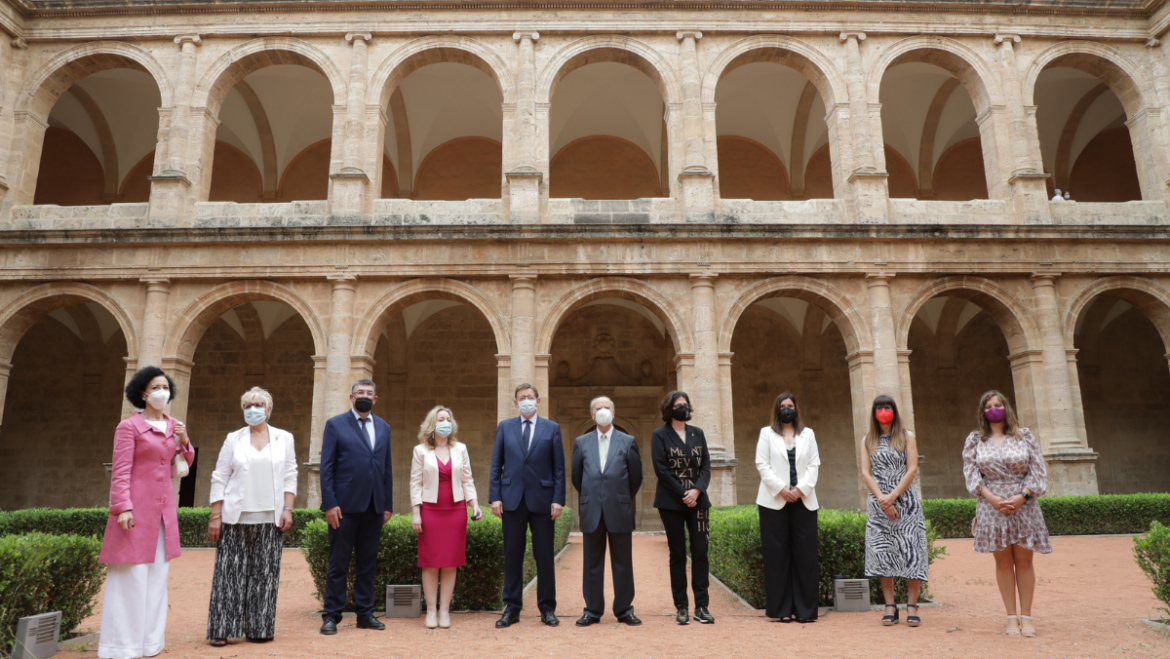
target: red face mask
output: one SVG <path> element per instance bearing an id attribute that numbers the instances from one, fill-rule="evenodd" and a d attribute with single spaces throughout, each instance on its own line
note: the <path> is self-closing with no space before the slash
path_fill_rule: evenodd
<path id="1" fill-rule="evenodd" d="M 878 422 L 884 424 L 889 424 L 893 421 L 895 414 L 891 409 L 880 409 L 875 412 L 875 417 Z"/>

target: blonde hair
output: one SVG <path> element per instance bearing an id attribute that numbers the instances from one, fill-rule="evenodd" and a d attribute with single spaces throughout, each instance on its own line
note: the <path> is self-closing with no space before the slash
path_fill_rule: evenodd
<path id="1" fill-rule="evenodd" d="M 273 398 L 269 392 L 262 388 L 258 387 L 253 387 L 242 395 L 240 402 L 241 409 L 245 408 L 250 404 L 258 400 L 264 403 L 265 409 L 271 409 L 274 403 Z"/>
<path id="2" fill-rule="evenodd" d="M 879 406 L 889 406 L 894 413 L 894 418 L 890 425 L 888 446 L 895 452 L 904 453 L 908 444 L 907 432 L 903 424 L 896 402 L 892 397 L 881 395 L 873 400 L 870 417 L 869 428 L 864 440 L 864 444 L 867 454 L 872 455 L 877 451 L 882 433 L 880 425 L 875 416 Z"/>
<path id="3" fill-rule="evenodd" d="M 1019 439 L 1023 438 L 1016 415 L 1007 397 L 996 390 L 989 390 L 981 396 L 977 413 L 981 441 L 986 441 L 991 435 L 990 423 L 986 418 L 984 414 L 987 402 L 993 397 L 998 398 L 1005 411 L 1004 434 Z"/>
<path id="4" fill-rule="evenodd" d="M 457 441 L 458 424 L 455 419 L 452 411 L 448 408 L 440 405 L 433 408 L 429 411 L 420 425 L 419 430 L 418 439 L 420 444 L 424 444 L 432 449 L 436 449 L 435 432 L 437 415 L 441 412 L 447 412 L 450 417 L 452 425 L 452 432 L 448 439 L 448 444 L 453 446 Z"/>

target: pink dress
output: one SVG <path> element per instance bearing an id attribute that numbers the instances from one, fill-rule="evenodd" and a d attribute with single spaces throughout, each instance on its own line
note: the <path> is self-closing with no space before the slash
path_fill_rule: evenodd
<path id="1" fill-rule="evenodd" d="M 963 451 L 963 467 L 967 489 L 978 498 L 975 518 L 972 525 L 975 552 L 984 553 L 1000 551 L 1013 544 L 1043 554 L 1052 552 L 1047 528 L 1038 500 L 1047 489 L 1046 467 L 1039 445 L 1028 428 L 1022 428 L 1022 439 L 1008 436 L 998 448 L 991 439 L 982 440 L 979 431 L 973 432 L 967 437 Z M 1034 494 L 1013 516 L 1001 513 L 979 494 L 984 485 L 998 497 L 1009 498 L 1020 494 L 1026 488 Z"/>
<path id="2" fill-rule="evenodd" d="M 454 500 L 452 485 L 452 464 L 450 458 L 446 463 L 437 459 L 439 478 L 437 503 L 422 503 L 420 514 L 423 531 L 418 536 L 418 568 L 430 568 L 459 567 L 465 565 L 466 543 L 468 519 L 465 502 Z"/>

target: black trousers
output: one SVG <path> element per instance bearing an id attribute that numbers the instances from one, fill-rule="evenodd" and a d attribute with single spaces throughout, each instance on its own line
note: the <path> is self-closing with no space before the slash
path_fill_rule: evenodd
<path id="1" fill-rule="evenodd" d="M 787 503 L 781 511 L 759 506 L 759 514 L 766 596 L 766 615 L 771 618 L 794 617 L 801 620 L 812 620 L 818 618 L 819 584 L 819 570 L 817 528 L 817 512 L 808 510 L 801 499 L 794 503 Z"/>
<path id="2" fill-rule="evenodd" d="M 273 522 L 262 524 L 224 524 L 217 548 L 211 592 L 207 632 L 208 640 L 247 637 L 253 639 L 264 639 L 274 637 L 282 548 L 282 533 Z"/>
<path id="3" fill-rule="evenodd" d="M 633 611 L 632 603 L 635 593 L 635 589 L 632 568 L 632 532 L 610 533 L 606 527 L 603 514 L 594 533 L 583 534 L 583 551 L 585 559 L 583 574 L 583 593 L 588 614 L 600 618 L 605 610 L 604 573 L 606 551 L 608 542 L 614 586 L 613 614 L 619 618 Z"/>
<path id="4" fill-rule="evenodd" d="M 343 513 L 338 529 L 329 528 L 328 534 L 330 546 L 323 617 L 340 620 L 347 598 L 347 580 L 351 559 L 356 560 L 354 587 L 355 608 L 358 619 L 365 620 L 373 617 L 376 563 L 384 517 L 375 511 L 372 498 L 369 507 L 364 513 Z"/>
<path id="5" fill-rule="evenodd" d="M 691 578 L 696 607 L 709 607 L 709 563 L 708 559 L 709 519 L 709 511 L 690 507 L 686 510 L 658 509 L 665 529 L 669 551 L 669 564 L 671 587 L 675 608 L 689 608 L 686 567 L 687 562 L 686 543 L 689 534 L 692 565 Z"/>
<path id="6" fill-rule="evenodd" d="M 503 540 L 505 557 L 503 597 L 506 610 L 517 614 L 522 610 L 523 600 L 524 559 L 527 545 L 527 533 L 531 528 L 533 557 L 537 568 L 537 593 L 538 609 L 542 612 L 555 612 L 557 606 L 555 577 L 554 548 L 555 522 L 551 518 L 551 509 L 531 511 L 527 508 L 525 500 L 521 500 L 516 510 L 503 512 Z"/>

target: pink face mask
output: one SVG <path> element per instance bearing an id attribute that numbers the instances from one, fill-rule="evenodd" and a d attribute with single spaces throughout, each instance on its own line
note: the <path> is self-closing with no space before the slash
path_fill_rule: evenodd
<path id="1" fill-rule="evenodd" d="M 985 410 L 984 415 L 987 420 L 991 423 L 1001 423 L 1005 421 L 1006 417 L 1006 410 L 1003 408 L 998 408 L 995 407 Z"/>

